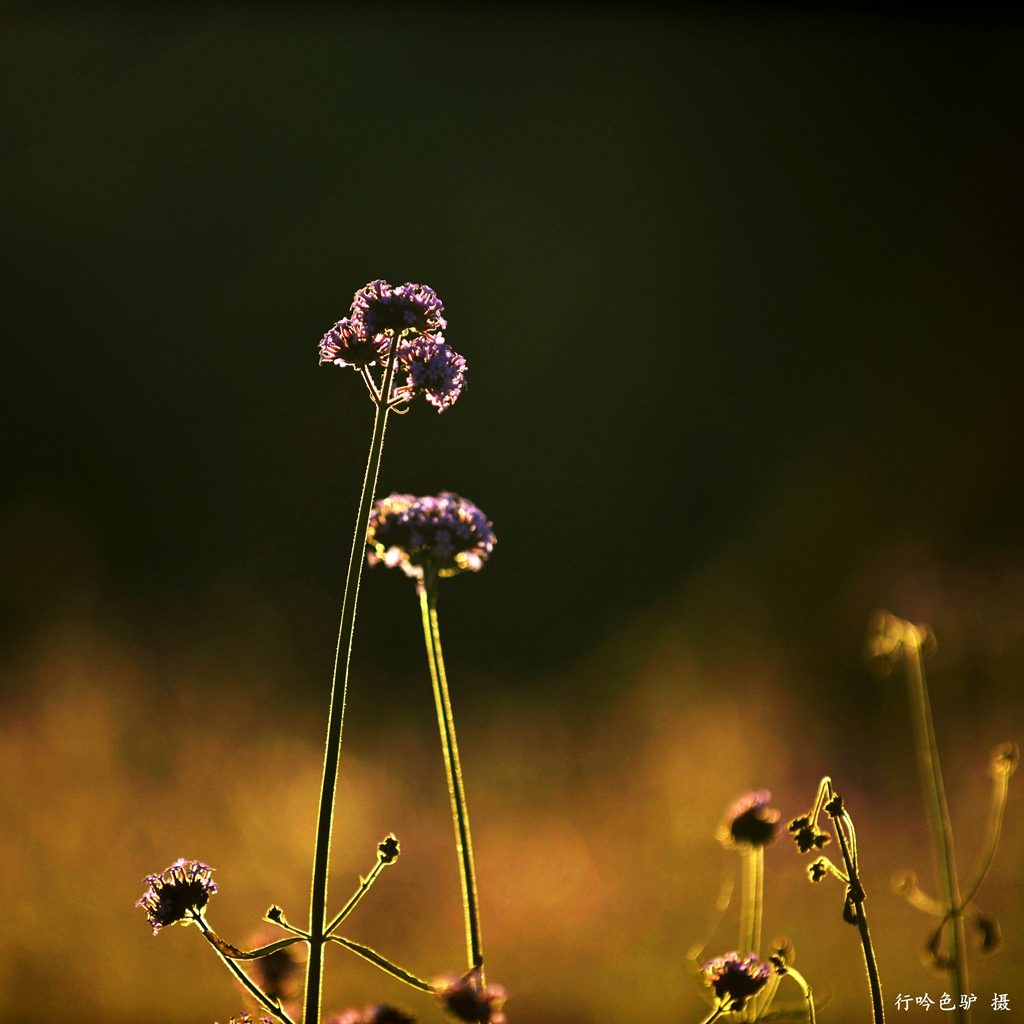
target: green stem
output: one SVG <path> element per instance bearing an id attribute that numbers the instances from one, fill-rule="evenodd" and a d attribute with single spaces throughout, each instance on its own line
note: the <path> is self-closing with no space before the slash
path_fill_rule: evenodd
<path id="1" fill-rule="evenodd" d="M 221 960 L 236 978 L 253 997 L 259 1005 L 278 1018 L 285 1024 L 294 1024 L 281 1005 L 273 1001 L 255 985 L 244 971 L 232 960 L 222 952 L 214 935 L 208 924 L 201 914 L 194 914 L 191 919 L 200 927 L 203 935 L 217 953 Z"/>
<path id="2" fill-rule="evenodd" d="M 371 948 L 353 941 L 341 936 L 331 935 L 327 940 L 339 944 L 367 960 L 387 973 L 409 985 L 421 991 L 431 993 L 435 990 L 430 984 L 391 962 Z"/>
<path id="3" fill-rule="evenodd" d="M 467 807 L 453 717 L 441 646 L 436 605 L 437 576 L 428 571 L 424 581 L 419 588 L 422 621 L 446 770 L 458 856 L 462 889 L 468 965 L 471 970 L 477 970 L 480 988 L 484 987 L 483 959 L 477 890 Z"/>
<path id="4" fill-rule="evenodd" d="M 369 889 L 388 862 L 379 857 L 376 863 L 367 878 L 359 880 L 361 884 L 345 906 L 327 926 L 325 931 L 328 936 L 347 918 Z"/>
<path id="5" fill-rule="evenodd" d="M 841 816 L 832 816 L 835 832 L 840 845 L 850 882 L 849 891 L 856 909 L 857 921 L 871 993 L 874 1024 L 885 1024 L 884 1007 L 879 975 L 864 909 L 865 894 L 859 879 L 857 866 L 854 861 L 842 822 Z"/>
<path id="6" fill-rule="evenodd" d="M 943 900 L 950 909 L 951 923 L 951 956 L 955 991 L 957 1024 L 966 1024 L 970 1019 L 969 1010 L 961 1006 L 961 995 L 968 992 L 968 979 L 965 952 L 965 930 L 954 853 L 952 829 L 940 766 L 934 726 L 920 649 L 921 637 L 917 628 L 907 623 L 903 641 L 904 658 L 909 686 L 916 750 L 926 802 L 927 812 L 942 889 Z"/>
<path id="7" fill-rule="evenodd" d="M 994 775 L 993 799 L 988 822 L 985 845 L 973 880 L 960 904 L 963 908 L 973 899 L 988 873 L 997 850 L 1001 834 L 1003 817 L 1008 793 L 1008 784 L 1009 772 L 997 771 Z"/>
<path id="8" fill-rule="evenodd" d="M 397 353 L 400 339 L 394 339 L 382 386 L 376 399 L 373 431 L 356 521 L 347 574 L 331 690 L 323 775 L 315 841 L 310 903 L 310 940 L 303 1020 L 305 1024 L 319 1024 L 323 967 L 323 948 L 327 933 L 325 927 L 330 849 L 333 826 L 335 796 L 358 594 L 366 544 L 366 533 L 378 476 L 389 409 L 388 402 L 398 362 Z"/>

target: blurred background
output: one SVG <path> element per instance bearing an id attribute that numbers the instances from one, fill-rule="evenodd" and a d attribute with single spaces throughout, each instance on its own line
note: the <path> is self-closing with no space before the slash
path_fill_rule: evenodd
<path id="1" fill-rule="evenodd" d="M 223 1022 L 246 1004 L 194 929 L 150 934 L 137 901 L 142 877 L 186 856 L 213 864 L 220 887 L 208 916 L 227 939 L 242 945 L 272 901 L 303 922 L 342 581 L 373 414 L 357 376 L 317 365 L 317 342 L 368 279 L 429 283 L 445 302 L 449 342 L 468 359 L 468 389 L 442 417 L 423 402 L 390 423 L 378 493 L 459 491 L 492 517 L 499 543 L 486 571 L 444 584 L 441 615 L 474 828 L 489 976 L 509 988 L 511 1022 L 699 1021 L 705 1009 L 684 958 L 708 933 L 718 890 L 740 861 L 713 838 L 726 807 L 747 788 L 769 788 L 785 820 L 807 810 L 821 775 L 831 774 L 855 820 L 887 1003 L 949 988 L 919 960 L 930 922 L 888 891 L 893 872 L 910 867 L 935 891 L 902 672 L 879 681 L 862 659 L 868 616 L 879 606 L 933 626 L 940 642 L 928 672 L 963 876 L 981 851 L 991 747 L 1021 737 L 1024 654 L 1024 432 L 1021 428 L 1022 21 L 981 9 L 919 17 L 897 6 L 695 5 L 669 15 L 656 6 L 268 5 L 240 2 L 142 8 L 5 3 L 0 10 L 0 214 L 4 251 L 0 618 L 0 1013 L 12 1021 Z M 331 893 L 342 901 L 390 830 L 404 852 L 351 919 L 348 934 L 431 979 L 463 963 L 458 877 L 413 585 L 380 568 L 364 576 L 339 791 Z M 811 887 L 788 840 L 768 849 L 765 936 L 788 935 L 830 1021 L 865 1021 L 870 1009 L 856 932 L 843 923 L 840 885 Z M 1003 923 L 1004 952 L 970 961 L 980 1019 L 997 991 L 1024 1007 L 1024 804 L 1012 784 L 1003 843 L 978 902 Z M 431 1023 L 442 1019 L 429 1000 L 343 954 L 328 958 L 327 1009 L 395 1000 Z M 706 947 L 709 958 L 737 945 L 735 905 Z"/>

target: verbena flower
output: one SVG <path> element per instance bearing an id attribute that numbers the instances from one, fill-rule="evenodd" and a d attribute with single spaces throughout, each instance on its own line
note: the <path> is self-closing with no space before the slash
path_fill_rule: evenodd
<path id="1" fill-rule="evenodd" d="M 421 394 L 442 413 L 456 401 L 465 385 L 466 361 L 444 341 L 443 335 L 439 334 L 435 337 L 422 337 L 404 345 L 400 352 L 401 365 L 407 372 L 407 386 L 409 400 Z"/>
<path id="2" fill-rule="evenodd" d="M 319 343 L 321 364 L 328 363 L 342 367 L 349 366 L 358 369 L 374 364 L 383 354 L 383 345 L 377 342 L 375 336 L 365 334 L 362 325 L 345 317 L 333 326 L 324 336 Z"/>
<path id="3" fill-rule="evenodd" d="M 163 927 L 180 922 L 189 923 L 189 912 L 200 913 L 218 888 L 211 876 L 212 868 L 198 861 L 187 861 L 181 858 L 162 873 L 148 876 L 142 881 L 151 887 L 136 904 L 144 909 L 155 934 Z"/>
<path id="4" fill-rule="evenodd" d="M 359 1009 L 351 1008 L 338 1015 L 328 1017 L 324 1024 L 414 1024 L 416 1018 L 395 1007 L 387 1004 L 379 1004 Z"/>
<path id="5" fill-rule="evenodd" d="M 400 567 L 408 576 L 423 580 L 426 570 L 446 578 L 464 571 L 479 571 L 493 550 L 495 538 L 491 523 L 473 503 L 450 492 L 443 492 L 435 497 L 419 497 L 395 493 L 375 503 L 367 531 L 368 560 L 371 565 L 383 563 L 389 567 Z"/>
<path id="6" fill-rule="evenodd" d="M 449 977 L 435 986 L 435 994 L 443 1009 L 458 1020 L 474 1024 L 507 1024 L 507 1016 L 501 1011 L 508 996 L 505 989 L 498 985 L 481 986 L 478 968 L 461 977 Z"/>
<path id="7" fill-rule="evenodd" d="M 702 969 L 707 983 L 714 991 L 721 1005 L 726 1006 L 733 1011 L 742 1009 L 747 999 L 755 995 L 765 986 L 771 974 L 771 967 L 757 958 L 753 953 L 743 956 L 734 951 L 705 963 Z"/>
<path id="8" fill-rule="evenodd" d="M 779 811 L 768 807 L 772 795 L 766 790 L 748 792 L 738 799 L 729 809 L 717 832 L 718 838 L 729 848 L 738 848 L 763 847 L 771 844 L 777 839 Z"/>
<path id="9" fill-rule="evenodd" d="M 397 338 L 405 331 L 413 331 L 420 334 L 432 334 L 446 328 L 447 323 L 443 315 L 443 306 L 435 292 L 429 287 L 409 282 L 395 288 L 384 280 L 375 280 L 356 292 L 352 306 L 352 318 L 362 325 L 365 335 L 369 337 L 388 333 Z"/>

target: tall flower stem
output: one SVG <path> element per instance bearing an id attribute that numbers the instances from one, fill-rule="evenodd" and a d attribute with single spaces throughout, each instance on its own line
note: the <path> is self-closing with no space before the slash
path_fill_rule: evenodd
<path id="1" fill-rule="evenodd" d="M 742 886 L 740 920 L 740 952 L 758 953 L 760 947 L 763 912 L 763 863 L 764 847 L 760 845 L 749 845 L 742 853 Z M 752 999 L 741 1015 L 742 1020 L 753 1020 L 756 1012 L 755 1004 Z"/>
<path id="2" fill-rule="evenodd" d="M 441 741 L 445 763 L 459 863 L 465 923 L 468 967 L 478 972 L 478 984 L 482 990 L 484 986 L 483 960 L 477 891 L 469 821 L 452 710 L 441 646 L 436 606 L 437 574 L 426 569 L 419 591 L 423 630 L 434 693 Z"/>
<path id="3" fill-rule="evenodd" d="M 965 1024 L 970 1018 L 969 1010 L 962 1006 L 961 996 L 969 991 L 963 911 L 954 853 L 952 829 L 940 765 L 933 720 L 921 653 L 922 636 L 919 630 L 909 623 L 904 623 L 903 645 L 905 666 L 909 685 L 916 753 L 926 802 L 927 812 L 942 892 L 943 900 L 950 909 L 951 923 L 950 956 L 955 992 L 957 1024 Z"/>
<path id="4" fill-rule="evenodd" d="M 393 382 L 398 361 L 397 354 L 400 338 L 392 341 L 392 348 L 379 394 L 374 396 L 375 412 L 373 431 L 356 521 L 347 574 L 331 690 L 323 775 L 315 842 L 310 904 L 310 937 L 303 1022 L 307 1024 L 319 1024 L 323 966 L 323 950 L 327 935 L 325 925 L 328 884 L 328 872 L 339 761 L 357 602 L 366 545 L 366 532 L 378 477 Z"/>
<path id="5" fill-rule="evenodd" d="M 845 829 L 843 819 L 849 820 L 841 810 L 834 814 L 830 811 L 849 880 L 848 898 L 855 907 L 856 921 L 859 930 L 872 999 L 873 1024 L 884 1024 L 885 1016 L 879 973 L 864 909 L 865 893 L 860 881 L 855 856 Z"/>

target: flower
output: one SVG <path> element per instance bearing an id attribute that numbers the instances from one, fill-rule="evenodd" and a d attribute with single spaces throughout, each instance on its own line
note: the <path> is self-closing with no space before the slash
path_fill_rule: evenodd
<path id="1" fill-rule="evenodd" d="M 319 343 L 321 364 L 328 363 L 342 367 L 349 366 L 357 369 L 374 364 L 384 353 L 383 346 L 377 343 L 375 336 L 368 336 L 364 333 L 362 325 L 348 318 L 344 318 L 337 323 L 324 336 Z"/>
<path id="2" fill-rule="evenodd" d="M 427 571 L 446 578 L 464 571 L 479 571 L 493 550 L 495 539 L 491 523 L 473 503 L 450 492 L 442 492 L 435 497 L 427 496 L 421 498 L 395 493 L 376 502 L 371 513 L 367 535 L 368 561 L 372 565 L 382 562 L 389 567 L 399 566 L 408 576 L 423 580 Z"/>
<path id="3" fill-rule="evenodd" d="M 766 984 L 771 974 L 771 966 L 762 962 L 752 953 L 742 957 L 734 951 L 705 963 L 702 969 L 707 984 L 712 987 L 721 1005 L 728 1005 L 728 1009 L 734 1011 L 742 1009 L 747 999 L 757 994 Z"/>
<path id="4" fill-rule="evenodd" d="M 338 1015 L 327 1018 L 325 1024 L 414 1024 L 415 1018 L 401 1010 L 388 1004 L 379 1004 L 366 1007 L 361 1010 L 351 1008 Z"/>
<path id="5" fill-rule="evenodd" d="M 429 287 L 409 282 L 395 288 L 383 280 L 370 281 L 364 288 L 356 292 L 352 306 L 352 318 L 362 326 L 364 334 L 371 338 L 378 334 L 389 334 L 393 337 L 400 337 L 403 332 L 410 331 L 422 334 L 431 334 L 446 328 L 447 323 L 443 315 L 443 306 L 435 292 Z"/>
<path id="6" fill-rule="evenodd" d="M 482 986 L 480 978 L 480 968 L 475 968 L 462 977 L 448 977 L 435 985 L 435 995 L 443 1009 L 454 1017 L 469 1024 L 507 1024 L 507 1016 L 501 1011 L 508 996 L 503 987 L 496 985 Z"/>
<path id="7" fill-rule="evenodd" d="M 425 336 L 404 345 L 400 352 L 400 363 L 407 372 L 407 387 L 408 401 L 421 394 L 441 412 L 450 407 L 458 398 L 465 384 L 466 360 L 454 351 L 444 340 L 443 335 L 439 334 L 434 337 Z"/>
<path id="8" fill-rule="evenodd" d="M 197 861 L 187 861 L 181 858 L 162 873 L 148 876 L 142 881 L 151 887 L 136 904 L 144 909 L 155 934 L 163 927 L 179 922 L 190 923 L 190 918 L 199 914 L 207 904 L 210 896 L 217 892 L 218 887 L 211 877 L 212 867 Z"/>
<path id="9" fill-rule="evenodd" d="M 767 807 L 772 795 L 766 790 L 747 792 L 731 806 L 716 833 L 721 842 L 729 848 L 739 848 L 743 850 L 770 845 L 776 840 L 779 811 Z"/>

